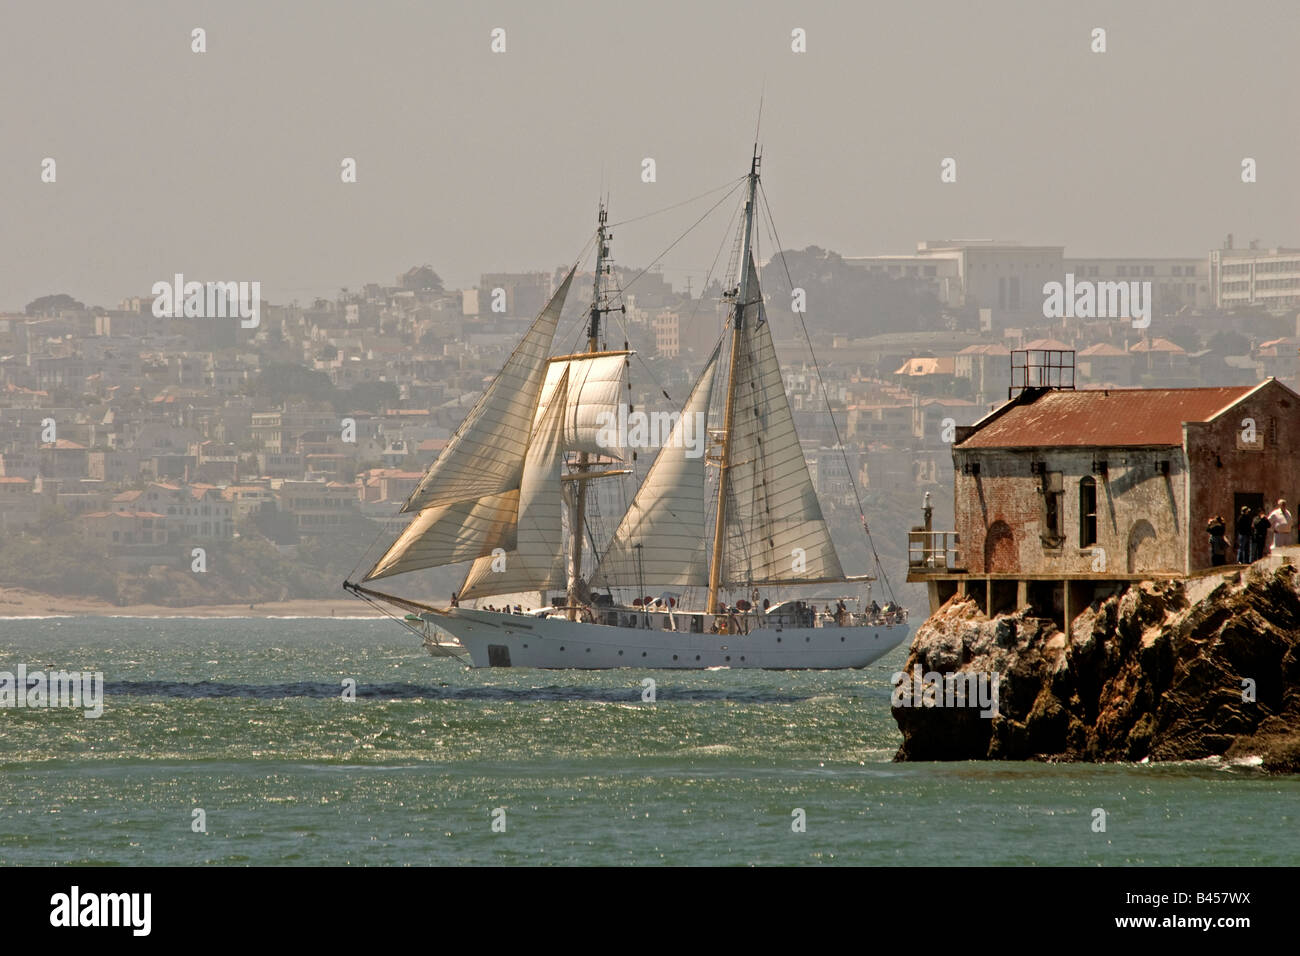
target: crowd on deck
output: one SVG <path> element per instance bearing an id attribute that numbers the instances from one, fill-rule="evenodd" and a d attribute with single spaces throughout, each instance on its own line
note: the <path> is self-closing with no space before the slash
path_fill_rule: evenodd
<path id="1" fill-rule="evenodd" d="M 1250 564 L 1273 552 L 1276 548 L 1292 544 L 1295 539 L 1294 519 L 1285 499 L 1278 499 L 1274 510 L 1267 513 L 1264 507 L 1254 508 L 1243 506 L 1238 513 L 1233 528 L 1235 535 L 1235 560 L 1237 564 Z M 1208 521 L 1206 530 L 1209 535 L 1211 566 L 1227 565 L 1231 544 L 1228 538 L 1228 527 L 1222 516 L 1217 514 Z"/>

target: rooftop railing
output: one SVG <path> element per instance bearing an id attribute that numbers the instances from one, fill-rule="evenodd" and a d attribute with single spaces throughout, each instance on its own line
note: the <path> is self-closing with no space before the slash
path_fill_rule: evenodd
<path id="1" fill-rule="evenodd" d="M 908 569 L 913 572 L 949 572 L 963 569 L 962 555 L 958 533 L 954 531 L 935 531 L 913 530 L 908 533 Z"/>

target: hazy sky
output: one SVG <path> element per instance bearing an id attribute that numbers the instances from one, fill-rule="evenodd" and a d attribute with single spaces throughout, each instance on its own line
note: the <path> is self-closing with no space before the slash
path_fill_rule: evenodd
<path id="1" fill-rule="evenodd" d="M 1299 3 L 1291 2 L 742 2 L 392 2 L 4 2 L 0 6 L 0 311 L 17 310 L 37 295 L 60 291 L 109 308 L 178 271 L 198 280 L 259 280 L 266 300 L 284 301 L 392 279 L 413 264 L 430 263 L 451 287 L 473 285 L 484 271 L 548 269 L 575 259 L 591 232 L 601 182 L 612 192 L 612 220 L 626 219 L 694 196 L 746 172 L 761 88 L 765 184 L 784 246 L 816 244 L 850 255 L 909 252 L 920 238 L 991 237 L 1064 245 L 1074 255 L 1204 255 L 1231 231 L 1240 243 L 1300 245 Z M 705 201 L 615 231 L 615 255 L 624 264 L 640 266 L 707 209 Z M 730 203 L 665 259 L 665 275 L 677 285 L 691 272 L 697 288 L 724 234 Z M 949 155 L 958 162 L 956 184 L 941 184 L 938 164 Z M 358 160 L 358 183 L 340 182 L 342 158 Z M 1108 52 L 1089 52 L 1092 28 L 1106 28 Z M 1241 159 L 1257 159 L 1258 183 L 1241 183 Z M 489 51 L 492 28 L 506 29 L 507 53 Z M 193 27 L 207 30 L 207 53 L 190 52 Z M 791 29 L 807 31 L 807 53 L 791 53 Z M 657 183 L 641 183 L 642 158 L 656 159 Z M 40 182 L 41 160 L 57 161 L 57 183 Z"/>

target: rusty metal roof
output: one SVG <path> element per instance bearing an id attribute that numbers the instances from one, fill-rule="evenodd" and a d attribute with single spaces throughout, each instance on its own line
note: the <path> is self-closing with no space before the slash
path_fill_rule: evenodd
<path id="1" fill-rule="evenodd" d="M 960 443 L 959 448 L 1102 447 L 1181 445 L 1183 422 L 1205 422 L 1259 386 L 1164 389 L 1058 390 L 1043 393 L 1030 403 L 1011 408 Z"/>

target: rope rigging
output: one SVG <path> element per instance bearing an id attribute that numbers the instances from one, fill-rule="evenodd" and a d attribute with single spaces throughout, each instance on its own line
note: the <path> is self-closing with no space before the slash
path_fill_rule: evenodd
<path id="1" fill-rule="evenodd" d="M 895 595 L 875 547 L 866 517 L 856 478 L 850 466 L 847 454 L 820 370 L 802 312 L 796 312 L 800 328 L 808 348 L 809 355 L 836 439 L 836 446 L 840 449 L 845 468 L 858 510 L 862 528 L 872 553 L 877 572 L 885 587 L 891 602 L 895 602 Z M 765 220 L 784 270 L 788 287 L 793 289 L 794 285 L 765 192 L 760 179 L 759 189 L 766 212 Z"/>

